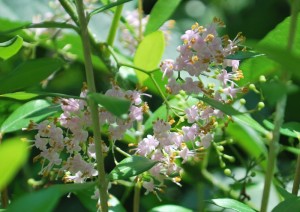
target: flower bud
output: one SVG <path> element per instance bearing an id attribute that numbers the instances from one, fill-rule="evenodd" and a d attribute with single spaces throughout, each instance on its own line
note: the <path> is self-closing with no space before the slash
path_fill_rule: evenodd
<path id="1" fill-rule="evenodd" d="M 224 149 L 224 147 L 220 145 L 221 146 L 217 146 L 218 151 L 222 152 Z"/>
<path id="2" fill-rule="evenodd" d="M 249 89 L 255 92 L 255 93 L 259 93 L 259 91 L 257 90 L 255 85 L 254 84 L 250 84 L 249 87 Z"/>
<path id="3" fill-rule="evenodd" d="M 253 177 L 257 176 L 256 175 L 256 173 L 255 172 L 251 172 L 250 176 Z"/>
<path id="4" fill-rule="evenodd" d="M 227 168 L 227 169 L 224 170 L 224 174 L 227 176 L 231 176 L 232 174 L 231 170 Z"/>
<path id="5" fill-rule="evenodd" d="M 266 82 L 266 79 L 264 75 L 262 75 L 259 77 L 259 81 L 263 83 Z"/>
<path id="6" fill-rule="evenodd" d="M 264 102 L 259 102 L 257 106 L 258 108 L 258 110 L 262 110 L 265 106 Z"/>
<path id="7" fill-rule="evenodd" d="M 239 100 L 241 105 L 245 105 L 246 104 L 246 100 L 243 98 Z"/>

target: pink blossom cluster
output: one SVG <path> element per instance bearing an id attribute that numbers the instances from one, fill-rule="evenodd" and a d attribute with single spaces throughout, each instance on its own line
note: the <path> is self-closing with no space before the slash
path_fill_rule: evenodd
<path id="1" fill-rule="evenodd" d="M 226 36 L 220 37 L 217 32 L 216 28 L 219 26 L 223 26 L 223 24 L 220 20 L 215 18 L 213 23 L 206 27 L 201 26 L 197 23 L 192 26 L 191 29 L 186 31 L 181 37 L 183 44 L 177 48 L 179 55 L 176 60 L 168 59 L 161 63 L 161 69 L 163 73 L 163 76 L 168 78 L 168 84 L 166 87 L 169 93 L 176 94 L 181 90 L 185 91 L 189 94 L 203 94 L 218 100 L 225 100 L 227 97 L 234 98 L 241 88 L 237 88 L 234 81 L 243 78 L 243 74 L 239 68 L 239 60 L 234 60 L 226 59 L 226 57 L 235 53 L 238 49 L 238 43 L 244 39 L 240 34 L 232 41 Z M 177 78 L 174 78 L 174 73 L 177 73 Z"/>
<path id="2" fill-rule="evenodd" d="M 129 26 L 123 25 L 120 27 L 121 31 L 120 40 L 123 45 L 130 53 L 134 53 L 136 51 L 139 41 L 140 25 L 139 14 L 140 13 L 136 10 L 132 11 L 126 11 L 125 15 L 125 19 L 128 25 Z M 174 26 L 174 20 L 169 20 L 164 23 L 160 28 L 160 29 L 164 34 L 166 42 L 167 41 L 171 40 L 170 31 Z M 141 33 L 143 34 L 144 32 L 149 19 L 148 15 L 141 19 Z"/>
<path id="3" fill-rule="evenodd" d="M 55 102 L 61 105 L 62 112 L 58 118 L 49 119 L 45 120 L 38 124 L 32 122 L 28 128 L 30 130 L 39 130 L 35 136 L 34 145 L 42 152 L 34 160 L 41 160 L 42 164 L 42 168 L 40 174 L 47 176 L 51 170 L 56 171 L 58 175 L 64 174 L 64 180 L 68 181 L 72 181 L 76 183 L 81 183 L 90 178 L 97 176 L 98 172 L 95 168 L 96 163 L 95 146 L 92 135 L 88 132 L 91 126 L 91 117 L 89 109 L 85 99 L 87 96 L 87 91 L 85 88 L 80 95 L 81 99 L 68 98 L 70 99 L 62 98 L 56 99 Z M 101 125 L 108 124 L 108 129 L 109 137 L 113 140 L 121 139 L 127 130 L 133 127 L 134 121 L 142 121 L 143 117 L 144 104 L 142 104 L 141 91 L 135 90 L 124 91 L 114 83 L 113 87 L 106 92 L 106 96 L 111 96 L 125 98 L 131 101 L 131 105 L 126 120 L 116 117 L 104 108 L 99 108 L 99 114 Z M 105 152 L 109 150 L 103 141 L 102 145 Z M 65 154 L 69 156 L 65 159 Z"/>

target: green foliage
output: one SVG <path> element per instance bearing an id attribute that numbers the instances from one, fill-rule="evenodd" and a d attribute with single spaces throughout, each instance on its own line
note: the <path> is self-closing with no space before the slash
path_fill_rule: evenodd
<path id="1" fill-rule="evenodd" d="M 159 29 L 171 16 L 174 12 L 178 5 L 180 4 L 181 0 L 158 0 L 154 6 L 151 11 L 150 17 L 145 30 L 145 35 L 147 35 Z"/>
<path id="2" fill-rule="evenodd" d="M 185 208 L 181 206 L 173 205 L 161 205 L 163 206 L 158 206 L 151 209 L 149 212 L 162 212 L 171 211 L 186 212 L 192 212 L 192 210 Z"/>
<path id="3" fill-rule="evenodd" d="M 110 180 L 129 179 L 130 177 L 138 175 L 148 170 L 154 166 L 157 162 L 141 156 L 130 156 L 121 161 L 109 174 L 109 176 Z"/>
<path id="4" fill-rule="evenodd" d="M 2 189 L 10 183 L 10 182 L 15 176 L 24 163 L 25 163 L 28 156 L 29 155 L 27 143 L 21 141 L 20 138 L 15 137 L 7 140 L 0 145 L 0 173 L 1 171 L 0 180 L 0 189 L 2 192 Z"/>
<path id="5" fill-rule="evenodd" d="M 103 6 L 100 6 L 102 7 L 96 9 L 89 13 L 89 18 L 96 14 L 103 12 L 106 10 L 110 9 L 111 8 L 125 3 L 128 2 L 133 1 L 131 0 L 118 0 L 118 1 L 110 3 L 111 4 L 107 4 Z"/>
<path id="6" fill-rule="evenodd" d="M 230 209 L 234 211 L 241 212 L 255 212 L 255 210 L 254 210 L 247 205 L 236 200 L 227 198 L 223 198 L 225 199 L 213 199 L 210 201 L 214 204 L 219 206 L 223 208 Z"/>
<path id="7" fill-rule="evenodd" d="M 289 198 L 278 204 L 272 211 L 273 212 L 291 211 L 298 211 L 300 207 L 300 197 L 291 197 L 293 198 Z"/>
<path id="8" fill-rule="evenodd" d="M 0 58 L 4 59 L 5 60 L 9 59 L 11 57 L 17 53 L 21 48 L 23 43 L 23 41 L 22 37 L 18 36 L 16 36 L 10 40 L 3 43 L 0 43 Z"/>

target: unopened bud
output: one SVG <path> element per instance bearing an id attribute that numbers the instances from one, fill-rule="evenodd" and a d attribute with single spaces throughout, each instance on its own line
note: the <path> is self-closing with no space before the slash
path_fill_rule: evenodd
<path id="1" fill-rule="evenodd" d="M 226 163 L 222 161 L 220 163 L 220 167 L 223 168 L 227 167 L 226 166 Z"/>
<path id="2" fill-rule="evenodd" d="M 243 98 L 239 100 L 241 105 L 245 105 L 246 104 L 246 100 Z"/>
<path id="3" fill-rule="evenodd" d="M 256 175 L 256 173 L 255 172 L 251 172 L 250 176 L 253 177 L 257 176 Z"/>
<path id="4" fill-rule="evenodd" d="M 224 170 L 224 174 L 227 176 L 231 176 L 232 173 L 230 169 L 229 170 L 228 168 Z"/>
<path id="5" fill-rule="evenodd" d="M 257 106 L 258 108 L 258 110 L 260 110 L 264 108 L 265 106 L 264 102 L 259 102 Z"/>
<path id="6" fill-rule="evenodd" d="M 255 92 L 255 93 L 259 93 L 259 91 L 257 90 L 255 85 L 254 84 L 250 84 L 249 87 L 249 89 Z"/>
<path id="7" fill-rule="evenodd" d="M 218 151 L 222 151 L 220 152 L 224 151 L 224 147 L 222 146 L 217 146 Z"/>
<path id="8" fill-rule="evenodd" d="M 264 75 L 262 75 L 259 77 L 259 81 L 263 83 L 266 82 L 266 79 Z"/>

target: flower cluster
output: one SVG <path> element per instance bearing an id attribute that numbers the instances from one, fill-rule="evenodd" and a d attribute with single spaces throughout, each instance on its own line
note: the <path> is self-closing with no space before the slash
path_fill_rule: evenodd
<path id="1" fill-rule="evenodd" d="M 216 28 L 218 26 L 224 26 L 220 20 L 215 18 L 213 23 L 206 27 L 201 26 L 197 23 L 192 26 L 190 30 L 187 30 L 181 38 L 184 44 L 177 48 L 179 55 L 175 60 L 167 59 L 161 63 L 161 69 L 163 72 L 163 76 L 168 78 L 168 84 L 166 87 L 169 93 L 176 94 L 181 90 L 185 91 L 189 94 L 197 94 L 201 93 L 217 100 L 226 100 L 228 96 L 232 99 L 236 96 L 237 92 L 241 92 L 242 88 L 237 88 L 234 81 L 243 78 L 243 74 L 239 68 L 239 61 L 235 60 L 225 59 L 230 55 L 234 54 L 238 49 L 237 44 L 245 38 L 239 34 L 232 42 L 227 36 L 219 37 Z M 177 79 L 174 78 L 174 73 L 177 73 Z M 182 78 L 183 74 L 186 78 Z"/>
<path id="2" fill-rule="evenodd" d="M 134 53 L 138 45 L 138 41 L 139 39 L 138 37 L 139 33 L 144 33 L 147 24 L 150 16 L 146 16 L 141 19 L 141 32 L 139 32 L 140 30 L 140 25 L 139 14 L 137 10 L 133 10 L 135 11 L 127 11 L 125 15 L 125 19 L 127 23 L 127 27 L 126 25 L 123 25 L 119 28 L 121 28 L 121 33 L 120 40 L 121 42 L 124 46 L 130 53 Z M 173 27 L 175 22 L 173 21 L 175 20 L 170 20 L 166 22 L 165 22 L 163 26 L 162 25 L 160 29 L 164 34 L 166 42 L 167 41 L 171 39 L 170 35 L 170 31 Z"/>
<path id="3" fill-rule="evenodd" d="M 95 146 L 92 134 L 91 136 L 88 129 L 92 126 L 90 112 L 85 99 L 88 91 L 84 88 L 80 95 L 81 99 L 65 98 L 56 99 L 55 102 L 61 105 L 62 112 L 58 118 L 48 119 L 38 124 L 31 122 L 27 130 L 39 130 L 35 136 L 34 145 L 42 152 L 34 160 L 41 160 L 43 165 L 40 174 L 47 176 L 51 171 L 55 171 L 59 175 L 64 174 L 64 180 L 68 181 L 72 181 L 76 183 L 81 183 L 90 178 L 97 176 L 98 172 L 95 168 L 96 163 Z M 106 124 L 109 126 L 108 129 L 109 137 L 113 140 L 121 139 L 127 130 L 132 128 L 134 122 L 143 120 L 143 112 L 147 107 L 146 103 L 142 105 L 141 91 L 135 90 L 124 91 L 114 83 L 113 87 L 106 92 L 106 96 L 113 96 L 127 99 L 131 101 L 131 106 L 126 119 L 117 118 L 104 108 L 99 108 L 99 115 L 102 126 Z M 108 152 L 108 147 L 102 142 L 104 152 Z M 65 154 L 69 155 L 65 160 Z"/>

